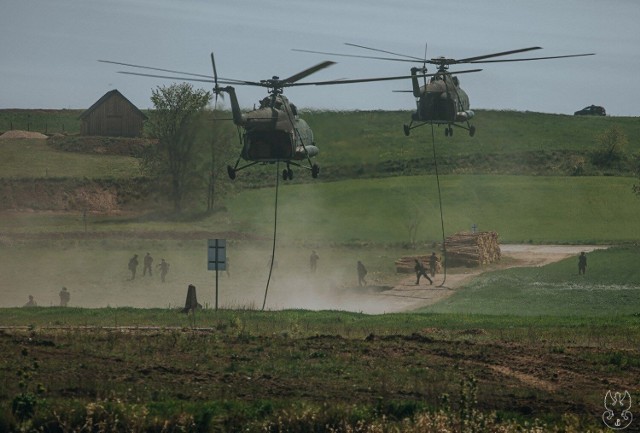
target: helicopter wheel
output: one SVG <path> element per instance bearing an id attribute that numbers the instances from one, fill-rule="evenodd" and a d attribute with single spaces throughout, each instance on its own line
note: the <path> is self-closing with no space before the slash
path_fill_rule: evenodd
<path id="1" fill-rule="evenodd" d="M 289 170 L 285 169 L 282 172 L 282 177 L 284 181 L 288 180 L 289 176 Z"/>
<path id="2" fill-rule="evenodd" d="M 447 126 L 447 128 L 445 128 L 445 136 L 447 136 L 447 138 L 450 134 L 450 130 Z"/>
<path id="3" fill-rule="evenodd" d="M 318 177 L 319 171 L 319 166 L 317 164 L 313 164 L 312 169 L 312 176 L 314 179 Z"/>
<path id="4" fill-rule="evenodd" d="M 476 130 L 475 126 L 470 126 L 469 130 L 469 134 L 472 138 L 475 134 Z"/>
<path id="5" fill-rule="evenodd" d="M 236 177 L 236 171 L 234 168 L 229 165 L 227 167 L 228 175 L 231 180 L 234 180 Z"/>
<path id="6" fill-rule="evenodd" d="M 409 136 L 410 134 L 410 126 L 406 124 L 404 124 L 403 127 L 405 136 Z"/>

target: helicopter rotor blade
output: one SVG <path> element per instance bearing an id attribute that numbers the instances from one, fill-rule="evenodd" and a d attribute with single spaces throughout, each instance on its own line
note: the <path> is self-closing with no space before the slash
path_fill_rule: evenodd
<path id="1" fill-rule="evenodd" d="M 211 52 L 211 59 L 213 72 L 215 87 L 217 90 L 218 86 L 218 79 L 216 67 L 215 63 L 214 54 L 215 53 Z"/>
<path id="2" fill-rule="evenodd" d="M 423 64 L 423 70 L 427 71 L 426 70 L 427 58 L 428 42 L 425 42 L 425 46 Z M 426 77 L 423 78 L 424 84 L 426 87 Z"/>
<path id="3" fill-rule="evenodd" d="M 349 79 L 343 79 L 326 81 L 312 82 L 308 82 L 293 84 L 293 86 L 314 85 L 326 85 L 349 84 L 368 82 L 390 81 L 395 80 L 411 79 L 413 77 L 410 75 L 404 75 L 402 76 L 379 77 L 373 78 Z M 483 69 L 475 69 L 471 70 L 458 71 L 454 74 L 468 73 L 481 71 Z M 435 73 L 433 74 L 419 74 L 415 76 L 419 77 L 423 76 L 428 77 L 434 76 L 439 74 Z"/>
<path id="4" fill-rule="evenodd" d="M 383 57 L 370 56 L 350 54 L 338 53 L 326 52 L 309 50 L 299 49 L 292 49 L 292 51 L 303 52 L 307 53 L 327 55 L 343 57 L 359 58 L 390 61 L 403 62 L 408 62 L 415 63 L 415 60 L 406 59 L 402 59 Z M 422 62 L 422 59 L 418 60 Z"/>
<path id="5" fill-rule="evenodd" d="M 199 74 L 154 67 L 152 67 L 132 64 L 106 60 L 98 60 L 98 62 L 130 67 L 170 73 L 184 75 L 191 77 L 198 77 L 211 80 L 213 77 L 203 74 Z M 241 80 L 230 79 L 220 77 L 225 82 L 222 84 L 252 85 L 261 85 L 257 83 Z M 167 78 L 191 81 L 197 81 L 199 80 L 188 78 L 168 77 L 159 75 L 147 74 L 147 76 L 158 78 Z M 126 71 L 118 71 L 124 74 L 145 76 L 145 74 Z"/>
<path id="6" fill-rule="evenodd" d="M 281 81 L 287 84 L 292 84 L 318 71 L 328 67 L 336 63 L 332 61 L 325 61 L 306 69 Z"/>
<path id="7" fill-rule="evenodd" d="M 160 68 L 145 66 L 133 64 L 118 62 L 106 60 L 98 60 L 98 62 L 130 67 L 142 69 L 153 70 L 163 72 L 179 74 L 192 76 L 206 78 L 210 78 L 210 76 L 201 74 L 197 74 L 180 71 L 173 70 Z"/>
<path id="8" fill-rule="evenodd" d="M 214 103 L 214 107 L 217 107 L 217 102 L 219 94 L 224 100 L 224 95 L 221 91 L 219 87 L 218 80 L 217 71 L 215 63 L 214 54 L 212 51 L 210 56 L 211 60 L 214 79 L 214 90 L 215 96 Z"/>
<path id="9" fill-rule="evenodd" d="M 155 78 L 175 80 L 184 81 L 203 82 L 208 83 L 214 83 L 213 78 L 194 78 L 188 77 L 172 76 L 153 74 L 140 73 L 127 71 L 118 71 L 118 73 L 127 75 L 131 75 Z M 218 79 L 218 83 L 233 85 L 245 85 L 258 86 L 263 87 L 263 84 L 256 82 L 245 81 L 224 79 Z"/>
<path id="10" fill-rule="evenodd" d="M 502 56 L 514 54 L 524 52 L 535 50 L 542 49 L 541 47 L 531 47 L 513 50 L 502 52 L 472 57 L 463 59 L 456 60 L 455 63 L 468 63 L 485 59 L 489 58 Z"/>
<path id="11" fill-rule="evenodd" d="M 490 63 L 509 62 L 528 61 L 539 60 L 552 59 L 565 58 L 578 57 L 591 56 L 596 54 L 594 53 L 588 53 L 584 54 L 564 55 L 558 56 L 538 57 L 534 58 L 512 59 L 489 60 L 481 61 L 472 61 L 467 63 Z"/>
<path id="12" fill-rule="evenodd" d="M 355 47 L 367 50 L 389 54 L 401 57 L 405 57 L 407 59 L 412 59 L 415 61 L 420 61 L 424 60 L 417 57 L 416 57 L 404 54 L 397 53 L 389 51 L 373 48 L 355 44 L 351 43 L 344 43 L 344 45 Z"/>

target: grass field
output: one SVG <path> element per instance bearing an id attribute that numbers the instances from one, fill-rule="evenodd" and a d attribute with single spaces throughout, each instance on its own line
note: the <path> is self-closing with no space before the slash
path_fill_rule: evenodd
<path id="1" fill-rule="evenodd" d="M 46 140 L 34 139 L 23 139 L 19 140 L 0 140 L 0 152 L 2 156 L 0 160 L 0 170 L 3 178 L 102 178 L 128 178 L 140 175 L 138 160 L 132 157 L 103 155 L 88 155 L 57 151 L 48 146 Z"/>
<path id="2" fill-rule="evenodd" d="M 636 348 L 640 333 L 640 273 L 637 269 L 640 201 L 633 193 L 632 163 L 640 148 L 640 124 L 633 118 L 593 118 L 479 110 L 475 121 L 479 133 L 473 139 L 459 132 L 447 140 L 436 127 L 436 144 L 440 161 L 445 234 L 477 227 L 499 232 L 501 242 L 617 245 L 589 254 L 588 274 L 578 277 L 575 257 L 542 267 L 505 269 L 492 266 L 443 301 L 417 311 L 396 313 L 383 293 L 407 277 L 395 274 L 394 261 L 401 256 L 429 252 L 441 241 L 439 206 L 430 145 L 431 131 L 426 127 L 405 138 L 400 130 L 409 112 L 304 113 L 320 145 L 321 180 L 310 182 L 302 173 L 279 189 L 277 262 L 269 287 L 267 311 L 259 311 L 265 293 L 274 223 L 275 175 L 273 165 L 251 173 L 223 203 L 225 209 L 208 216 L 196 209 L 179 216 L 129 203 L 124 211 L 83 215 L 80 211 L 38 211 L 15 209 L 1 213 L 0 244 L 0 431 L 385 432 L 601 432 L 604 396 L 608 390 L 632 392 L 635 403 L 640 366 Z M 0 175 L 4 180 L 53 178 L 130 179 L 138 176 L 137 159 L 56 151 L 39 141 L 0 142 Z M 597 145 L 596 136 L 616 124 L 629 138 L 627 166 L 606 171 L 614 176 L 565 177 L 575 162 L 586 161 Z M 214 312 L 215 273 L 206 270 L 206 237 L 227 237 L 231 274 L 220 273 L 220 310 Z M 172 264 L 165 284 L 155 275 L 131 280 L 126 264 L 134 252 L 141 259 L 147 251 Z M 47 132 L 52 133 L 55 113 L 0 110 L 0 132 L 27 120 L 28 129 L 45 118 Z M 189 283 L 195 284 L 204 309 L 189 315 L 179 313 Z M 369 287 L 361 288 L 356 284 L 355 261 L 367 263 Z M 71 308 L 55 308 L 62 285 L 71 291 Z M 308 272 L 308 257 L 313 248 L 321 255 L 317 275 Z M 61 115 L 66 133 L 77 132 L 66 109 Z M 419 220 L 415 249 L 410 247 L 409 226 Z M 32 293 L 40 307 L 19 308 Z M 587 175 L 602 173 L 589 167 Z M 452 276 L 466 269 L 450 269 Z"/>
<path id="3" fill-rule="evenodd" d="M 503 243 L 526 243 L 601 244 L 634 242 L 640 238 L 640 227 L 636 217 L 640 211 L 640 202 L 631 191 L 636 179 L 623 177 L 583 177 L 493 176 L 446 176 L 441 179 L 445 231 L 447 236 L 459 231 L 470 230 L 474 223 L 481 230 L 497 230 Z M 420 220 L 416 240 L 423 242 L 440 242 L 442 238 L 436 180 L 432 175 L 294 185 L 281 185 L 279 193 L 278 238 L 284 242 L 305 242 L 313 244 L 365 242 L 402 244 L 410 241 L 409 227 L 416 218 Z M 230 231 L 251 232 L 268 239 L 273 235 L 275 188 L 243 190 L 226 201 L 227 211 L 206 217 L 174 219 L 158 218 L 151 214 L 145 217 L 90 215 L 87 221 L 88 231 L 104 232 L 126 230 L 149 231 L 163 230 L 180 231 L 206 230 L 219 232 Z M 3 216 L 5 232 L 82 231 L 84 222 L 81 213 L 35 214 L 8 214 Z"/>

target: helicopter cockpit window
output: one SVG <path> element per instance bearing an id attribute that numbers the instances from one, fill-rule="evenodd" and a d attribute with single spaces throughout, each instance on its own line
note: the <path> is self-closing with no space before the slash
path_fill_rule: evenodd
<path id="1" fill-rule="evenodd" d="M 296 116 L 298 115 L 297 108 L 293 103 L 288 104 L 290 105 L 291 109 L 293 115 Z"/>

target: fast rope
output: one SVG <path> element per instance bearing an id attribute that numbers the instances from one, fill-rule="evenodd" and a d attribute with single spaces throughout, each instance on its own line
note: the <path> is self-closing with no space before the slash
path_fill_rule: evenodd
<path id="1" fill-rule="evenodd" d="M 270 280 L 271 280 L 272 273 L 275 260 L 275 250 L 276 244 L 277 226 L 278 202 L 279 180 L 279 160 L 276 165 L 276 185 L 274 213 L 274 221 L 273 238 L 272 251 L 270 265 L 269 273 L 266 285 L 263 303 L 262 307 L 262 311 L 264 311 L 266 303 Z"/>
<path id="2" fill-rule="evenodd" d="M 442 237 L 442 244 L 444 263 L 443 270 L 444 268 L 444 278 L 442 282 L 438 287 L 443 287 L 446 281 L 447 273 L 447 261 L 446 254 L 445 233 L 443 212 L 442 199 L 441 189 L 437 161 L 435 139 L 434 126 L 432 122 L 431 125 L 432 141 L 433 157 L 437 184 L 439 204 L 441 225 Z"/>

